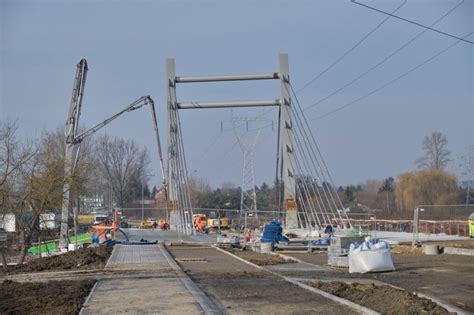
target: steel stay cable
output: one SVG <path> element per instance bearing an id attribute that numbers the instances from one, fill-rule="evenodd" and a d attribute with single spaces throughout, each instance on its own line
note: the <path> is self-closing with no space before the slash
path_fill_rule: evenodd
<path id="1" fill-rule="evenodd" d="M 305 209 L 303 212 L 303 216 L 305 220 L 305 226 L 308 227 L 308 225 L 311 232 L 313 230 L 313 226 L 311 225 L 311 221 L 308 217 L 308 209 L 307 211 L 306 206 L 303 201 L 301 204 Z M 298 196 L 298 193 L 299 191 L 300 199 L 303 200 L 303 198 L 301 190 L 297 184 L 296 187 L 296 196 Z M 300 226 L 303 227 L 303 225 Z M 301 222 L 301 219 L 300 220 Z"/>
<path id="2" fill-rule="evenodd" d="M 334 181 L 324 160 L 320 151 L 319 146 L 312 132 L 308 122 L 304 114 L 301 106 L 297 96 L 290 82 L 289 85 L 292 93 L 295 98 L 296 104 L 297 109 L 299 109 L 303 118 L 303 120 L 306 126 L 314 146 L 315 146 L 320 158 L 323 165 L 325 169 L 329 179 L 329 182 L 332 186 L 334 194 L 335 193 L 342 211 L 344 208 L 339 196 L 334 190 L 335 186 Z M 342 215 L 338 212 L 340 218 L 342 221 Z M 347 219 L 349 219 L 347 215 L 347 213 L 345 213 L 346 220 Z M 302 119 L 297 115 L 300 120 Z M 311 149 L 312 148 L 314 147 L 310 145 Z M 337 211 L 337 207 L 336 205 L 336 209 Z"/>
<path id="3" fill-rule="evenodd" d="M 300 134 L 302 129 L 304 133 L 302 137 L 307 141 L 306 148 L 311 148 L 313 154 L 309 154 L 310 158 L 312 159 L 315 171 L 319 174 L 315 162 L 314 164 L 313 155 L 315 158 L 323 179 L 323 181 L 321 185 L 326 196 L 329 194 L 335 208 L 335 212 L 339 215 L 341 221 L 342 219 L 340 214 L 337 210 L 338 207 L 334 198 L 333 194 L 336 193 L 329 187 L 323 187 L 325 186 L 324 182 L 329 183 L 333 186 L 332 178 L 327 179 L 321 166 L 322 163 L 325 166 L 324 160 L 319 150 L 319 148 L 308 124 L 307 127 L 308 131 L 306 133 L 306 128 L 304 128 L 302 120 L 297 111 L 295 111 L 293 107 L 290 108 L 295 115 L 296 120 L 296 125 L 300 130 Z M 317 151 L 319 154 L 319 159 L 315 152 L 312 145 L 316 146 Z M 299 102 L 295 94 L 295 98 L 297 105 L 301 111 L 301 107 L 299 107 Z M 310 137 L 309 139 L 308 132 L 313 140 L 313 144 L 309 143 Z M 289 84 L 291 89 L 293 93 L 295 93 L 290 82 Z M 326 172 L 330 177 L 330 175 L 328 170 L 326 166 Z M 302 111 L 301 115 L 305 119 L 304 113 Z M 328 200 L 329 205 L 332 204 Z M 291 95 L 290 91 L 287 92 Z M 321 160 L 321 163 L 318 161 Z"/>
<path id="4" fill-rule="evenodd" d="M 189 225 L 191 225 L 191 231 L 189 232 L 195 233 L 194 229 L 194 225 L 192 224 L 192 220 L 193 212 L 190 194 L 188 187 L 188 172 L 184 148 L 184 143 L 182 135 L 181 123 L 180 120 L 179 113 L 177 113 L 178 117 L 178 121 L 179 139 L 180 150 L 182 151 L 181 164 L 182 162 L 184 173 L 183 171 L 184 185 L 187 200 L 188 212 L 188 213 L 185 212 L 186 219 L 187 229 L 189 229 Z"/>
<path id="5" fill-rule="evenodd" d="M 180 228 L 183 231 L 187 234 L 190 234 L 189 227 L 190 220 L 187 214 L 186 215 L 186 210 L 190 211 L 192 212 L 191 206 L 189 198 L 189 192 L 187 188 L 187 169 L 184 160 L 183 162 L 184 153 L 184 149 L 182 141 L 182 134 L 181 125 L 179 117 L 179 114 L 177 110 L 173 110 L 174 122 L 176 123 L 173 142 L 173 146 L 175 149 L 175 159 L 173 159 L 176 164 L 175 165 L 177 172 L 176 177 L 178 209 L 178 216 Z M 193 231 L 195 226 L 192 226 Z"/>
<path id="6" fill-rule="evenodd" d="M 334 198 L 332 197 L 332 193 L 329 189 L 325 183 L 327 180 L 325 177 L 317 157 L 315 157 L 318 167 L 316 165 L 315 163 L 312 155 L 308 148 L 311 145 L 305 143 L 305 147 L 308 151 L 308 154 L 312 162 L 312 163 L 306 162 L 310 165 L 313 165 L 313 169 L 314 169 L 316 173 L 316 177 L 312 171 L 309 171 L 313 178 L 319 178 L 321 185 L 318 185 L 318 183 L 316 183 L 316 187 L 320 186 L 323 191 L 328 207 L 332 208 L 331 207 L 331 201 L 333 202 L 333 206 L 337 209 L 337 206 L 334 201 Z M 298 117 L 296 120 L 296 125 L 300 130 L 301 128 L 298 123 Z M 305 152 L 301 146 L 303 145 L 300 145 L 300 152 Z M 308 140 L 306 135 L 306 137 L 302 136 L 303 139 Z M 299 141 L 298 137 L 296 141 Z M 320 172 L 318 172 L 318 168 L 319 168 Z M 304 158 L 306 159 L 306 154 Z M 328 197 L 329 194 L 331 198 Z M 307 168 L 310 169 L 312 168 Z"/>
<path id="7" fill-rule="evenodd" d="M 297 109 L 299 109 L 301 113 L 301 118 L 297 111 L 292 108 L 293 112 L 300 124 L 305 124 L 308 131 L 307 134 L 305 131 L 305 139 L 314 141 L 312 147 L 310 142 L 308 145 L 312 150 L 317 162 L 318 160 L 316 156 L 320 156 L 319 157 L 324 168 L 328 176 L 329 180 L 328 182 L 334 187 L 335 187 L 334 181 L 321 153 L 319 146 L 306 118 L 301 107 L 300 103 L 291 83 L 289 84 L 291 91 L 290 96 L 292 93 L 295 98 L 296 104 Z M 338 194 L 335 192 L 337 196 L 341 210 L 344 208 Z M 324 172 L 321 166 L 318 162 L 318 165 L 320 169 L 323 174 L 323 178 L 327 181 L 326 177 L 324 176 Z M 313 147 L 317 147 L 315 148 L 318 155 L 314 152 Z M 333 199 L 337 211 L 337 205 Z M 341 215 L 339 219 L 342 219 Z M 311 138 L 308 137 L 308 133 L 309 135 Z M 303 130 L 305 130 L 303 126 Z"/>
<path id="8" fill-rule="evenodd" d="M 326 205 L 330 207 L 330 203 L 326 193 L 323 190 L 323 195 L 325 196 L 327 203 L 327 205 L 324 201 L 318 184 L 314 185 L 314 183 L 313 182 L 311 186 L 314 194 L 318 199 L 319 197 L 319 201 L 317 200 L 318 205 L 321 212 L 329 213 L 328 212 Z M 312 173 L 311 168 L 307 165 L 311 165 L 308 161 L 305 156 L 302 156 L 306 170 L 306 173 L 310 174 L 312 182 L 315 177 L 316 177 L 320 179 L 318 173 L 316 176 Z M 304 155 L 304 151 L 302 147 L 298 136 L 295 137 L 296 141 L 296 145 L 299 149 L 297 152 L 301 154 L 302 152 Z M 298 154 L 295 154 L 295 159 L 298 164 Z M 302 169 L 301 166 L 300 169 Z"/>
<path id="9" fill-rule="evenodd" d="M 297 182 L 299 181 L 295 179 L 296 187 L 301 186 L 303 186 L 303 190 L 305 191 L 306 199 L 308 203 L 308 207 L 305 209 L 309 208 L 311 212 L 310 214 L 312 215 L 313 219 L 316 224 L 316 219 L 314 218 L 314 214 L 312 208 L 315 208 L 313 202 L 312 204 L 311 195 L 308 191 L 308 189 L 303 176 L 301 181 L 300 179 L 300 183 Z M 301 166 L 299 162 L 298 157 L 295 156 L 296 168 L 293 169 L 298 169 L 300 170 L 300 174 L 304 174 L 303 173 Z M 305 204 L 305 200 L 303 197 L 303 193 L 300 191 L 301 200 L 299 201 L 303 204 Z M 317 221 L 320 222 L 319 218 L 317 218 Z M 304 211 L 308 212 L 308 209 Z"/>
<path id="10" fill-rule="evenodd" d="M 323 194 L 320 193 L 320 187 L 319 189 L 317 182 L 315 186 L 312 178 L 311 179 L 311 183 L 310 187 L 314 190 L 313 191 L 314 196 L 318 199 L 316 199 L 318 206 L 319 211 L 323 214 L 322 218 L 323 218 L 324 222 L 327 226 L 327 222 L 331 222 L 329 215 L 328 207 L 330 207 L 330 203 L 328 199 L 326 194 L 323 192 Z M 299 159 L 297 156 L 295 160 L 297 164 L 300 164 Z M 323 199 L 322 195 L 324 195 L 326 199 L 326 204 Z M 306 185 L 305 181 L 302 182 Z M 326 217 L 324 217 L 325 213 Z M 305 167 L 308 168 L 308 166 Z M 327 219 L 328 221 L 325 220 Z"/>
<path id="11" fill-rule="evenodd" d="M 305 181 L 302 181 L 305 189 L 306 189 L 306 194 L 308 199 L 308 203 L 310 203 L 310 209 L 316 209 L 312 201 L 311 195 L 312 194 L 308 192 L 307 186 Z M 311 213 L 312 217 L 315 222 L 316 225 L 316 221 L 318 222 L 320 227 L 322 226 L 319 218 L 314 212 L 316 211 L 312 210 Z M 318 207 L 321 212 L 323 211 L 323 210 L 320 205 L 318 200 L 317 199 L 318 197 L 315 193 L 316 201 L 318 203 Z M 297 157 L 295 160 L 297 165 L 299 164 Z M 323 215 L 324 222 L 325 221 L 326 221 L 324 217 Z M 314 186 L 313 188 L 313 194 L 314 192 Z"/>
<path id="12" fill-rule="evenodd" d="M 173 137 L 171 137 L 171 149 L 174 155 L 172 162 L 172 176 L 175 188 L 174 193 L 177 207 L 178 233 L 186 233 L 185 229 L 184 220 L 185 220 L 184 215 L 183 207 L 185 207 L 184 203 L 181 179 L 179 172 L 180 169 L 179 164 L 180 164 L 179 159 L 180 155 L 178 143 L 179 133 L 178 135 L 177 116 L 177 111 L 175 108 L 171 113 L 171 118 L 174 123 L 173 128 Z M 174 95 L 174 99 L 176 99 L 176 95 Z M 170 105 L 175 107 L 175 104 Z"/>
<path id="13" fill-rule="evenodd" d="M 319 196 L 321 199 L 321 203 L 324 207 L 319 209 L 321 209 L 321 212 L 326 213 L 326 216 L 328 212 L 325 204 L 321 195 L 320 193 Z M 330 203 L 325 192 L 326 191 L 322 191 L 325 193 L 323 195 L 325 196 L 327 203 L 328 201 L 328 206 L 330 206 Z M 297 169 L 290 160 L 290 162 L 289 160 L 291 166 L 294 170 Z M 298 137 L 294 137 L 295 140 L 296 138 L 296 146 L 298 146 L 298 141 L 299 141 Z M 295 162 L 299 163 L 298 162 L 298 157 L 295 153 Z M 289 143 L 293 146 L 291 147 L 295 147 L 294 143 Z M 316 185 L 316 189 L 319 189 L 319 187 L 320 186 Z M 290 132 L 286 129 L 284 130 L 288 133 Z M 302 152 L 303 150 L 301 149 L 298 151 Z M 329 215 L 327 219 L 328 219 L 330 222 Z M 291 140 L 291 137 L 290 138 Z M 324 209 L 324 212 L 323 211 Z"/>

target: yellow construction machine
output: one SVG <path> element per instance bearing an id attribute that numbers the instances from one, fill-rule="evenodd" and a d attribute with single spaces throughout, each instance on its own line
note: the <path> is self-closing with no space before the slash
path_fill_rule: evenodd
<path id="1" fill-rule="evenodd" d="M 225 217 L 225 213 L 221 210 L 217 210 L 216 212 L 210 212 L 208 217 L 207 220 L 207 227 L 210 229 L 219 229 L 217 228 L 224 229 L 229 229 L 231 226 L 231 221 L 229 218 Z"/>
<path id="2" fill-rule="evenodd" d="M 157 224 L 157 219 L 155 218 L 149 218 L 145 221 L 141 222 L 140 227 L 140 229 L 151 229 L 155 226 L 156 228 Z"/>

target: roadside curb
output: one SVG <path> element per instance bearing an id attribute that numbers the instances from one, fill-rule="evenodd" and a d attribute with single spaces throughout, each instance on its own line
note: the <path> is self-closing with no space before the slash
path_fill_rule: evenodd
<path id="1" fill-rule="evenodd" d="M 284 276 L 260 266 L 259 266 L 233 254 L 218 247 L 214 245 L 212 246 L 219 251 L 225 253 L 243 262 L 258 269 L 265 271 L 281 278 L 286 281 L 317 294 L 318 294 L 333 301 L 344 305 L 362 314 L 369 315 L 377 315 L 381 313 L 379 313 L 345 299 L 336 296 L 306 285 L 300 282 Z"/>
<path id="2" fill-rule="evenodd" d="M 180 267 L 173 258 L 172 258 L 170 254 L 162 244 L 159 244 L 158 247 L 161 252 L 171 267 L 176 271 L 182 276 L 180 279 L 185 286 L 187 290 L 191 293 L 203 310 L 205 314 L 223 314 L 223 311 L 202 291 L 190 278 Z"/>
<path id="3" fill-rule="evenodd" d="M 363 314 L 370 315 L 380 315 L 380 313 L 360 305 L 345 299 L 336 296 L 326 292 L 313 287 L 307 285 L 303 283 L 287 277 L 284 277 L 284 279 L 300 287 L 305 289 L 323 296 L 331 300 L 347 306 Z"/>
<path id="4" fill-rule="evenodd" d="M 445 308 L 448 312 L 455 313 L 458 315 L 466 315 L 471 314 L 471 313 L 454 306 L 447 304 L 446 304 L 439 300 L 428 295 L 422 293 L 416 292 L 413 293 L 417 295 L 420 297 L 425 298 L 432 301 Z"/>
<path id="5" fill-rule="evenodd" d="M 94 294 L 97 287 L 99 283 L 99 281 L 96 281 L 85 301 L 83 304 L 79 313 L 79 315 L 85 315 L 86 313 L 85 314 L 88 304 L 89 306 L 90 299 L 91 299 L 93 294 Z"/>
<path id="6" fill-rule="evenodd" d="M 109 257 L 106 264 L 103 269 L 103 270 L 107 270 L 110 266 L 109 262 L 113 260 L 111 259 L 117 255 L 117 249 L 116 249 L 118 244 L 114 246 L 112 252 Z"/>

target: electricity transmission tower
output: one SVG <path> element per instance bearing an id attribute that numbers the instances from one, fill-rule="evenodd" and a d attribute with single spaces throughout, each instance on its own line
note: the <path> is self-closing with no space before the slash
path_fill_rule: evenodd
<path id="1" fill-rule="evenodd" d="M 252 141 L 249 131 L 249 123 L 256 122 L 269 121 L 266 119 L 259 119 L 258 117 L 250 118 L 242 118 L 234 117 L 232 111 L 232 117 L 231 121 L 233 128 L 233 130 L 239 144 L 242 154 L 242 179 L 241 192 L 240 213 L 239 222 L 242 222 L 242 216 L 244 219 L 244 227 L 247 228 L 248 218 L 249 216 L 253 217 L 256 223 L 258 224 L 257 202 L 257 198 L 255 186 L 254 157 L 254 152 L 262 127 L 255 128 L 256 133 Z M 246 126 L 246 130 L 244 134 L 239 134 L 238 127 L 235 122 L 244 122 L 240 126 Z"/>

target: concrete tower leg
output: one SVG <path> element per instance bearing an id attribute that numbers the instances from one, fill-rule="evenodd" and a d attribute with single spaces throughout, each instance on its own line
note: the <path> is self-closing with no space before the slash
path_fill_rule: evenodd
<path id="1" fill-rule="evenodd" d="M 290 82 L 288 56 L 287 54 L 280 54 L 279 56 L 280 92 L 281 115 L 280 126 L 280 132 L 282 159 L 282 180 L 284 191 L 283 207 L 285 211 L 285 228 L 298 228 L 296 196 L 296 185 L 293 165 L 295 165 L 294 158 L 295 160 L 293 147 L 294 139 L 294 133 L 292 120 L 290 88 L 289 83 Z"/>

